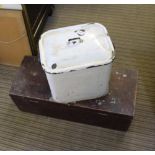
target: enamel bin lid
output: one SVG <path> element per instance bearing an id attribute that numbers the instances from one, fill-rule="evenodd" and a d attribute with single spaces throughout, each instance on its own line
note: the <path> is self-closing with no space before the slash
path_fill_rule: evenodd
<path id="1" fill-rule="evenodd" d="M 79 25 L 66 27 L 47 31 L 47 32 L 43 33 L 39 42 L 39 46 L 41 62 L 42 66 L 46 72 L 51 73 L 61 73 L 76 70 L 84 69 L 88 67 L 109 64 L 107 63 L 111 63 L 115 56 L 114 52 L 114 48 L 111 40 L 105 27 L 102 25 L 98 23 L 86 23 L 88 24 L 83 24 Z"/>

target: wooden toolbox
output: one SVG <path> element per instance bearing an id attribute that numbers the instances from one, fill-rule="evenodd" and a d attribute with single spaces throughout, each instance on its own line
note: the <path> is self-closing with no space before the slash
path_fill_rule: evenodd
<path id="1" fill-rule="evenodd" d="M 127 130 L 133 118 L 135 106 L 136 98 L 137 76 L 137 72 L 132 70 L 124 69 L 113 70 L 111 77 L 109 94 L 107 96 L 96 99 L 67 104 L 59 103 L 54 102 L 52 98 L 46 77 L 44 72 L 39 62 L 37 58 L 38 57 L 26 56 L 23 61 L 19 70 L 12 84 L 10 91 L 10 95 L 13 100 L 20 110 L 27 112 L 49 116 L 61 119 L 65 119 L 71 121 L 73 121 L 95 125 L 114 129 L 123 130 Z"/>

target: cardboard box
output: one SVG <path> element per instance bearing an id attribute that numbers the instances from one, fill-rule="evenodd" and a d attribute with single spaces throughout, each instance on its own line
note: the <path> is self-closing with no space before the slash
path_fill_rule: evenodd
<path id="1" fill-rule="evenodd" d="M 22 11 L 12 10 L 0 10 L 0 64 L 4 64 L 8 65 L 19 66 L 22 60 L 25 55 L 31 55 L 31 51 L 27 34 L 23 18 Z"/>

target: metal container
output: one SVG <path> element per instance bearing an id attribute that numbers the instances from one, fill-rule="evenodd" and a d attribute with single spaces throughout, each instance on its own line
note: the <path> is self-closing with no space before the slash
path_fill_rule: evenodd
<path id="1" fill-rule="evenodd" d="M 40 57 L 42 66 L 46 74 L 53 98 L 56 102 L 63 103 L 75 102 L 81 100 L 85 100 L 100 97 L 107 94 L 109 89 L 109 83 L 111 70 L 112 66 L 112 62 L 115 56 L 114 48 L 111 40 L 105 27 L 98 23 L 88 23 L 79 25 L 66 27 L 47 31 L 48 32 L 43 33 L 39 42 Z"/>

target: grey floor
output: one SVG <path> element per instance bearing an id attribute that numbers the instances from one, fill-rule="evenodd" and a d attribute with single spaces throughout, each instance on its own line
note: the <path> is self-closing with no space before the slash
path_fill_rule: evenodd
<path id="1" fill-rule="evenodd" d="M 45 31 L 49 29 L 72 25 L 89 22 L 99 22 L 103 24 L 107 27 L 116 47 L 117 53 L 117 57 L 112 68 L 117 68 L 121 67 L 126 68 L 135 69 L 139 71 L 138 86 L 135 116 L 133 121 L 128 131 L 126 132 L 117 131 L 99 127 L 83 124 L 42 116 L 26 113 L 19 111 L 8 95 L 12 79 L 16 72 L 17 68 L 0 65 L 0 150 L 155 150 L 155 73 L 155 5 L 57 5 L 52 18 L 50 16 L 44 30 Z"/>

